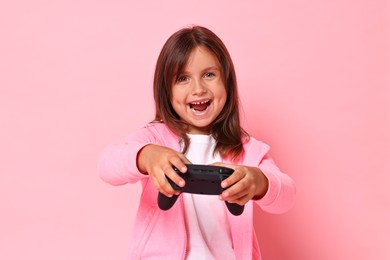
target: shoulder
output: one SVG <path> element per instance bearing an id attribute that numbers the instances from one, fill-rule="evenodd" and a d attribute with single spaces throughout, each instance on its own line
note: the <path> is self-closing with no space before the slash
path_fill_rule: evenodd
<path id="1" fill-rule="evenodd" d="M 270 149 L 269 145 L 251 136 L 250 136 L 243 142 L 244 154 L 244 162 L 249 165 L 250 164 L 256 164 L 260 162 L 268 153 Z"/>
<path id="2" fill-rule="evenodd" d="M 244 141 L 243 143 L 244 149 L 259 149 L 268 151 L 270 148 L 271 147 L 267 144 L 259 140 L 252 136 L 248 136 Z"/>
<path id="3" fill-rule="evenodd" d="M 138 136 L 147 136 L 149 140 L 150 139 L 155 141 L 152 143 L 156 143 L 164 145 L 169 146 L 173 143 L 177 143 L 179 139 L 177 135 L 170 130 L 170 129 L 165 123 L 161 122 L 152 122 L 147 124 L 141 128 L 137 130 L 136 130 L 134 134 Z"/>
<path id="4" fill-rule="evenodd" d="M 161 122 L 151 122 L 144 126 L 144 128 L 145 130 L 150 132 L 155 135 L 164 137 L 177 137 L 177 135 L 173 133 L 170 129 L 165 123 Z"/>

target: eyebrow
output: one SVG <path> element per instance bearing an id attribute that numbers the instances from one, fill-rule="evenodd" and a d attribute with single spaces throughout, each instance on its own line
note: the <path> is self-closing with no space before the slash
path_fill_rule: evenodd
<path id="1" fill-rule="evenodd" d="M 220 71 L 221 69 L 217 66 L 210 66 L 212 67 L 208 67 L 202 70 L 201 71 L 203 72 L 211 70 L 216 70 Z M 189 74 L 189 72 L 184 70 L 182 72 L 175 74 L 178 75 L 185 74 Z"/>
<path id="2" fill-rule="evenodd" d="M 220 70 L 220 68 L 216 66 L 213 66 L 209 67 L 203 70 L 203 71 L 212 70 Z"/>

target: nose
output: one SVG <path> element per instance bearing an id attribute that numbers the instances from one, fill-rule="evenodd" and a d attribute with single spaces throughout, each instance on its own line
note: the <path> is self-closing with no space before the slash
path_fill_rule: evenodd
<path id="1" fill-rule="evenodd" d="M 207 88 L 202 81 L 198 80 L 197 80 L 193 82 L 192 93 L 194 95 L 202 95 L 206 93 L 207 92 Z"/>

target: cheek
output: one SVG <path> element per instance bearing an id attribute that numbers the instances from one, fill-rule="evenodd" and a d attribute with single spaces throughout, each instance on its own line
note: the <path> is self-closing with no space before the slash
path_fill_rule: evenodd
<path id="1" fill-rule="evenodd" d="M 181 96 L 177 95 L 175 95 L 175 96 L 170 99 L 172 100 L 170 100 L 172 105 L 175 106 L 181 106 L 186 105 L 186 99 Z"/>
<path id="2" fill-rule="evenodd" d="M 219 94 L 218 92 L 219 96 L 219 97 L 222 103 L 225 104 L 227 99 L 227 93 L 224 87 L 220 92 Z"/>
<path id="3" fill-rule="evenodd" d="M 175 100 L 175 102 L 182 102 L 185 98 L 186 95 L 184 89 L 174 86 L 173 86 L 171 90 L 170 101 Z"/>
<path id="4" fill-rule="evenodd" d="M 227 92 L 225 91 L 224 90 L 221 94 L 221 112 L 226 105 L 227 103 Z"/>
<path id="5" fill-rule="evenodd" d="M 179 92 L 173 92 L 173 96 L 170 98 L 170 102 L 172 106 L 176 113 L 180 114 L 180 113 L 186 109 L 186 100 L 184 96 Z"/>

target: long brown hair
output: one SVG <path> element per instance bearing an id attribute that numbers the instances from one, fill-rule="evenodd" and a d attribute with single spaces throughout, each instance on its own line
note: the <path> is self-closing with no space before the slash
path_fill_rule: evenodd
<path id="1" fill-rule="evenodd" d="M 184 146 L 183 153 L 185 153 L 189 145 L 189 139 L 186 134 L 188 126 L 182 121 L 174 110 L 170 101 L 172 85 L 176 76 L 182 72 L 192 51 L 199 46 L 206 48 L 215 55 L 220 64 L 225 88 L 227 95 L 227 99 L 224 108 L 212 124 L 211 129 L 211 133 L 216 141 L 216 147 L 214 153 L 217 152 L 224 158 L 238 159 L 243 151 L 243 142 L 248 139 L 248 134 L 241 128 L 239 114 L 239 102 L 235 72 L 232 60 L 226 47 L 219 37 L 210 30 L 201 26 L 194 26 L 189 28 L 184 28 L 178 31 L 168 38 L 161 51 L 157 61 L 154 78 L 154 96 L 156 108 L 156 113 L 154 121 L 163 122 L 184 141 Z"/>

